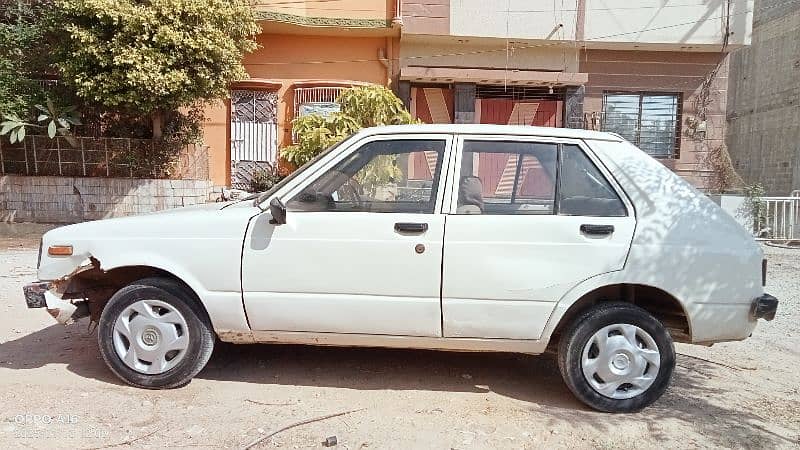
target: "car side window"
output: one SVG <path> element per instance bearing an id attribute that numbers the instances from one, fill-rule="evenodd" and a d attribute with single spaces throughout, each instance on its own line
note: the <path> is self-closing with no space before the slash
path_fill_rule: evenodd
<path id="1" fill-rule="evenodd" d="M 563 145 L 562 147 L 559 189 L 559 207 L 558 211 L 560 215 L 619 217 L 627 216 L 627 212 L 624 204 L 608 181 L 578 145 Z"/>
<path id="2" fill-rule="evenodd" d="M 287 202 L 287 209 L 299 211 L 406 213 L 433 214 L 435 206 L 437 189 L 446 141 L 422 139 L 377 140 L 367 143 L 346 157 Z"/>
<path id="3" fill-rule="evenodd" d="M 527 142 L 466 140 L 463 145 L 456 214 L 496 214 L 505 215 L 528 214 L 552 214 L 554 210 L 555 197 L 557 153 L 558 144 Z"/>

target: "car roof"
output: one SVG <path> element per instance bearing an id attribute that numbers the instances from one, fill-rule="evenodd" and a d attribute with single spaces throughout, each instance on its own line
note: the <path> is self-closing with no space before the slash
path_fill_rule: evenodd
<path id="1" fill-rule="evenodd" d="M 511 135 L 518 136 L 535 136 L 609 141 L 621 143 L 624 139 L 617 134 L 579 129 L 512 125 L 468 124 L 412 124 L 410 125 L 398 125 L 374 127 L 361 130 L 359 134 L 367 136 L 371 135 L 412 133 L 427 134 L 445 133 L 451 134 Z"/>

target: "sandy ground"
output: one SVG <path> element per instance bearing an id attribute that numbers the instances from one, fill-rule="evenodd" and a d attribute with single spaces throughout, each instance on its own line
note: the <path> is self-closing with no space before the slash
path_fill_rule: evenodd
<path id="1" fill-rule="evenodd" d="M 343 349 L 265 345 L 219 345 L 207 368 L 187 387 L 169 391 L 146 391 L 122 385 L 106 368 L 98 352 L 95 334 L 88 333 L 85 321 L 66 328 L 54 323 L 44 310 L 27 310 L 20 290 L 24 283 L 35 278 L 36 250 L 41 226 L 0 227 L 0 448 L 156 448 L 239 447 L 272 430 L 308 418 L 354 409 L 361 411 L 283 431 L 260 447 L 321 448 L 324 438 L 335 435 L 342 449 L 377 448 L 383 449 L 556 448 L 672 448 L 677 447 L 800 448 L 800 299 L 800 250 L 766 249 L 771 266 L 767 290 L 782 301 L 775 321 L 761 323 L 750 340 L 710 348 L 679 345 L 678 367 L 673 385 L 659 402 L 639 414 L 613 415 L 591 412 L 575 400 L 562 382 L 552 358 L 501 354 L 475 354 L 375 349 Z"/>

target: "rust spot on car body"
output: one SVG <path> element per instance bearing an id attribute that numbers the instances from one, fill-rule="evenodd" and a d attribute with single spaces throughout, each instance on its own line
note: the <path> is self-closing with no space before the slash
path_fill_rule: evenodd
<path id="1" fill-rule="evenodd" d="M 243 344 L 254 343 L 256 342 L 254 337 L 251 332 L 234 331 L 226 330 L 217 330 L 217 335 L 221 341 L 231 343 Z"/>

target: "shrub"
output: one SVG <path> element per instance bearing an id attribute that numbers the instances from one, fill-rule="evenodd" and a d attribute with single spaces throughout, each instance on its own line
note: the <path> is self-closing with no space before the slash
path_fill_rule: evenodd
<path id="1" fill-rule="evenodd" d="M 297 140 L 297 144 L 283 148 L 280 155 L 291 163 L 300 166 L 330 146 L 353 134 L 361 128 L 385 125 L 409 124 L 416 122 L 398 98 L 388 89 L 382 86 L 366 86 L 345 89 L 336 101 L 341 105 L 341 110 L 326 117 L 315 114 L 299 117 L 293 121 L 293 130 Z"/>

